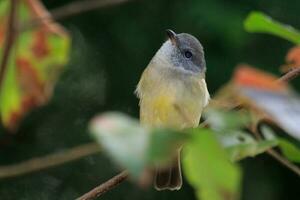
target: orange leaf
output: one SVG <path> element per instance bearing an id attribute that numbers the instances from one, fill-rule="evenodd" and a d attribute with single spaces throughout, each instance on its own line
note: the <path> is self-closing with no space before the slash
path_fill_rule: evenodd
<path id="1" fill-rule="evenodd" d="M 294 69 L 296 67 L 300 67 L 300 46 L 296 46 L 289 50 L 288 55 L 287 53 L 286 59 L 287 63 L 293 65 Z"/>
<path id="2" fill-rule="evenodd" d="M 21 30 L 17 36 L 10 53 L 9 59 L 0 90 L 0 115 L 3 125 L 11 130 L 16 130 L 20 121 L 26 114 L 30 110 L 46 103 L 49 99 L 56 81 L 62 70 L 62 66 L 66 64 L 68 60 L 68 54 L 70 42 L 68 33 L 59 25 L 52 20 L 50 15 L 39 0 L 23 0 L 18 3 L 18 11 L 16 20 L 20 26 L 37 18 L 42 19 L 41 24 L 32 28 Z M 0 43 L 3 42 L 8 16 L 8 11 L 9 1 L 0 1 Z M 3 44 L 0 48 L 0 55 L 2 52 Z"/>
<path id="3" fill-rule="evenodd" d="M 49 54 L 50 48 L 49 50 L 49 45 L 47 43 L 47 36 L 45 32 L 46 31 L 40 30 L 35 33 L 34 40 L 32 47 L 32 51 L 35 57 L 39 58 L 43 58 L 47 56 Z"/>
<path id="4" fill-rule="evenodd" d="M 287 85 L 283 83 L 280 83 L 276 82 L 277 79 L 278 78 L 270 74 L 257 69 L 245 64 L 242 64 L 237 67 L 233 79 L 234 83 L 238 85 L 243 86 L 259 89 L 271 91 L 284 91 L 288 89 Z"/>

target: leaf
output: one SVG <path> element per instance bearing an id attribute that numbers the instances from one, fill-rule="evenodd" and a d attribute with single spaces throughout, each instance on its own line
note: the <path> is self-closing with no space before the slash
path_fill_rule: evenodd
<path id="1" fill-rule="evenodd" d="M 234 161 L 240 160 L 247 157 L 253 157 L 264 152 L 269 149 L 277 145 L 278 141 L 273 135 L 270 130 L 267 130 L 266 127 L 263 127 L 266 135 L 268 135 L 265 140 L 259 141 L 255 140 L 252 135 L 242 130 L 243 129 L 250 126 L 251 122 L 251 118 L 248 112 L 244 109 L 238 111 L 232 110 L 229 111 L 227 110 L 215 107 L 214 108 L 210 107 L 210 108 L 206 110 L 204 114 L 208 124 L 214 131 L 214 133 L 220 142 L 227 151 L 231 160 Z"/>
<path id="2" fill-rule="evenodd" d="M 290 160 L 291 161 L 300 163 L 300 151 L 299 147 L 295 146 L 297 145 L 291 142 L 286 139 L 282 138 L 276 138 L 272 130 L 268 127 L 264 125 L 265 126 L 261 127 L 261 131 L 264 136 L 267 140 L 275 140 L 278 146 L 281 150 L 284 156 Z"/>
<path id="3" fill-rule="evenodd" d="M 131 173 L 134 177 L 138 177 L 142 172 L 147 162 L 147 148 L 149 144 L 150 138 L 149 130 L 144 129 L 140 126 L 138 121 L 120 113 L 105 113 L 102 115 L 98 116 L 93 119 L 90 125 L 90 130 L 92 134 L 95 139 L 115 162 L 123 167 L 127 168 Z"/>
<path id="4" fill-rule="evenodd" d="M 300 32 L 292 27 L 288 25 L 283 24 L 272 19 L 268 16 L 263 13 L 255 11 L 249 14 L 244 22 L 244 26 L 245 28 L 248 32 L 265 33 L 271 34 L 280 37 L 296 44 L 300 44 Z"/>
<path id="5" fill-rule="evenodd" d="M 45 104 L 51 96 L 54 85 L 59 76 L 62 71 L 63 67 L 67 62 L 70 43 L 70 38 L 66 31 L 60 26 L 50 20 L 44 20 L 40 26 L 31 29 L 21 30 L 17 36 L 17 38 L 11 51 L 4 77 L 0 90 L 0 114 L 3 125 L 12 130 L 16 129 L 21 119 L 27 112 L 36 107 Z M 19 1 L 17 9 L 17 16 L 18 24 L 22 24 L 27 23 L 34 18 L 42 18 L 49 15 L 39 0 L 29 0 L 27 1 Z M 0 58 L 2 58 L 3 49 L 3 42 L 6 36 L 6 27 L 9 11 L 8 7 L 10 1 L 0 1 Z"/>
<path id="6" fill-rule="evenodd" d="M 205 200 L 231 200 L 238 199 L 239 195 L 240 182 L 241 176 L 239 168 L 234 164 L 229 161 L 225 151 L 221 147 L 212 131 L 205 129 L 192 129 L 193 138 L 186 145 L 183 150 L 184 155 L 183 164 L 183 170 L 188 182 L 195 188 L 198 199 Z"/>
<path id="7" fill-rule="evenodd" d="M 300 148 L 298 147 L 294 144 L 282 138 L 280 138 L 279 141 L 279 146 L 284 156 L 290 160 L 290 161 L 300 163 Z"/>
<path id="8" fill-rule="evenodd" d="M 189 137 L 188 133 L 183 133 L 178 131 L 170 130 L 172 129 L 158 128 L 160 129 L 155 129 L 151 131 L 151 138 L 150 145 L 149 145 L 147 158 L 152 165 L 165 165 L 172 161 L 173 156 L 172 155 L 177 153 L 177 149 L 181 147 L 181 146 Z"/>
<path id="9" fill-rule="evenodd" d="M 285 73 L 286 73 L 293 69 L 298 68 L 300 67 L 300 47 L 299 45 L 290 49 L 287 54 L 285 60 L 286 60 L 286 64 L 282 66 L 281 67 L 281 71 Z"/>
<path id="10" fill-rule="evenodd" d="M 241 91 L 241 95 L 243 95 L 251 100 L 252 106 L 257 108 L 267 116 L 279 126 L 283 128 L 289 134 L 299 140 L 300 140 L 300 126 L 299 128 L 300 120 L 300 98 L 295 92 L 291 91 L 282 92 L 280 91 L 270 91 L 262 89 L 248 88 L 244 87 Z"/>
<path id="11" fill-rule="evenodd" d="M 239 131 L 237 131 L 230 134 L 218 134 L 217 136 L 220 141 L 226 149 L 228 153 L 231 160 L 233 161 L 237 161 L 243 159 L 247 157 L 253 157 L 260 154 L 265 152 L 265 151 L 278 145 L 278 140 L 274 138 L 259 141 L 255 140 L 252 136 L 246 133 Z"/>
<path id="12" fill-rule="evenodd" d="M 152 130 L 141 126 L 137 120 L 120 113 L 105 113 L 98 116 L 93 119 L 90 125 L 90 131 L 95 139 L 104 149 L 109 154 L 110 158 L 122 167 L 127 168 L 134 178 L 138 178 L 142 174 L 146 167 L 153 167 L 157 165 L 165 165 L 172 158 L 172 154 L 176 153 L 176 149 L 185 141 L 188 136 L 187 134 L 183 134 L 169 129 L 156 129 Z"/>
<path id="13" fill-rule="evenodd" d="M 243 65 L 237 68 L 231 82 L 231 96 L 226 97 L 223 101 L 232 101 L 232 99 L 239 99 L 242 106 L 249 110 L 256 120 L 265 119 L 272 123 L 276 124 L 296 139 L 300 140 L 300 126 L 299 128 L 300 120 L 300 96 L 295 91 L 290 88 L 288 84 L 277 81 L 277 78 L 269 73 L 247 66 L 247 67 Z"/>
<path id="14" fill-rule="evenodd" d="M 245 127 L 249 124 L 250 120 L 250 118 L 249 114 L 243 111 L 239 111 L 227 110 L 222 109 L 213 107 L 209 107 L 209 108 L 205 110 L 204 115 L 205 119 L 212 129 L 219 131 L 223 131 L 225 132 L 229 130 L 234 130 L 239 129 Z"/>

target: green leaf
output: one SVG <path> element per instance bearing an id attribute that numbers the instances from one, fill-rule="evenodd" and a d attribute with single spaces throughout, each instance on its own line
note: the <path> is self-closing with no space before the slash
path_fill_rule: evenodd
<path id="1" fill-rule="evenodd" d="M 252 136 L 244 132 L 240 131 L 236 131 L 229 134 L 224 134 L 216 133 L 219 140 L 223 145 L 226 149 L 228 153 L 231 160 L 234 161 L 240 160 L 247 157 L 253 157 L 264 152 L 269 149 L 276 146 L 279 142 L 275 139 L 272 139 L 259 141 L 255 140 Z"/>
<path id="2" fill-rule="evenodd" d="M 296 44 L 300 44 L 300 32 L 292 27 L 288 25 L 283 24 L 272 19 L 268 16 L 263 13 L 255 11 L 250 13 L 244 22 L 244 26 L 245 28 L 248 32 L 265 33 L 271 34 L 280 37 Z"/>
<path id="3" fill-rule="evenodd" d="M 292 143 L 282 138 L 280 139 L 279 140 L 279 146 L 284 156 L 290 160 L 290 161 L 300 163 L 300 148 L 295 145 Z"/>
<path id="4" fill-rule="evenodd" d="M 134 177 L 138 177 L 142 172 L 147 162 L 146 160 L 147 150 L 149 144 L 150 138 L 149 130 L 144 129 L 140 126 L 138 121 L 120 113 L 105 113 L 93 119 L 90 125 L 90 130 L 92 134 L 96 140 L 116 163 L 129 170 Z"/>
<path id="5" fill-rule="evenodd" d="M 241 130 L 246 127 L 251 123 L 251 119 L 249 113 L 244 110 L 234 111 L 229 111 L 221 109 L 211 108 L 206 110 L 204 114 L 206 118 L 207 122 L 214 131 L 214 133 L 220 142 L 226 149 L 232 161 L 240 160 L 247 157 L 253 157 L 264 152 L 269 149 L 279 144 L 271 130 L 266 127 L 262 127 L 266 140 L 258 141 L 253 138 L 253 136 Z"/>
<path id="6" fill-rule="evenodd" d="M 220 109 L 212 108 L 210 108 L 205 111 L 204 115 L 207 121 L 207 122 L 213 130 L 219 131 L 228 132 L 228 130 L 234 130 L 242 128 L 246 126 L 247 126 L 250 121 L 250 117 L 248 113 L 244 111 L 232 111 Z"/>
<path id="7" fill-rule="evenodd" d="M 25 116 L 27 112 L 36 107 L 47 103 L 52 94 L 53 88 L 68 59 L 70 44 L 70 38 L 67 32 L 55 22 L 46 22 L 41 25 L 36 27 L 20 31 L 12 47 L 6 68 L 0 91 L 0 117 L 4 126 L 12 130 L 16 129 L 21 119 Z M 17 15 L 19 24 L 26 23 L 34 18 L 49 15 L 39 1 L 19 1 L 17 9 Z M 6 28 L 9 12 L 10 1 L 0 1 L 0 60 L 2 56 L 6 34 Z"/>
<path id="8" fill-rule="evenodd" d="M 238 199 L 239 195 L 240 182 L 241 176 L 239 168 L 234 164 L 230 162 L 225 151 L 221 146 L 212 131 L 204 129 L 192 129 L 193 138 L 186 145 L 183 150 L 184 155 L 183 164 L 184 173 L 188 181 L 195 189 L 197 197 L 202 200 L 231 200 Z"/>
<path id="9" fill-rule="evenodd" d="M 172 161 L 173 156 L 169 156 L 176 153 L 177 153 L 176 149 L 180 148 L 183 143 L 188 139 L 190 135 L 177 131 L 176 131 L 169 129 L 159 128 L 161 129 L 154 129 L 151 133 L 151 138 L 150 145 L 149 145 L 147 158 L 149 163 L 153 165 L 163 165 L 167 164 Z"/>
<path id="10" fill-rule="evenodd" d="M 121 113 L 111 113 L 105 113 L 93 119 L 90 125 L 90 130 L 93 136 L 96 140 L 103 148 L 107 152 L 111 159 L 121 166 L 129 170 L 129 171 L 134 178 L 138 178 L 147 167 L 152 167 L 158 165 L 165 165 L 172 158 L 172 154 L 176 153 L 176 149 L 179 148 L 189 135 L 167 129 L 150 129 L 141 126 L 137 120 Z"/>

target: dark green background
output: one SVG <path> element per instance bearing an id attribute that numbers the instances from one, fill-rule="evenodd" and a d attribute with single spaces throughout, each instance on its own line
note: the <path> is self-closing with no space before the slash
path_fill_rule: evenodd
<path id="1" fill-rule="evenodd" d="M 60 151 L 91 141 L 87 129 L 88 120 L 97 113 L 110 110 L 122 111 L 138 118 L 138 102 L 133 92 L 142 72 L 156 51 L 165 39 L 165 29 L 170 28 L 177 32 L 188 32 L 198 37 L 205 49 L 208 70 L 207 75 L 207 81 L 209 89 L 212 94 L 223 84 L 229 80 L 236 65 L 242 62 L 279 74 L 278 67 L 284 63 L 285 54 L 293 45 L 288 42 L 272 36 L 246 33 L 243 27 L 243 21 L 249 12 L 253 10 L 261 10 L 276 19 L 300 29 L 299 13 L 300 9 L 300 1 L 285 0 L 184 0 L 141 0 L 106 9 L 102 9 L 75 16 L 61 21 L 73 36 L 73 44 L 70 63 L 59 81 L 55 90 L 54 96 L 49 104 L 30 113 L 22 123 L 20 128 L 16 135 L 6 134 L 1 133 L 1 142 L 0 157 L 1 165 L 13 163 L 49 153 Z M 112 176 L 118 172 L 117 168 L 103 155 L 88 157 L 65 165 L 20 177 L 0 181 L 0 200 L 42 200 L 46 199 L 53 200 L 74 199 Z M 300 182 L 297 176 L 267 156 L 261 155 L 254 159 L 247 159 L 241 162 L 244 173 L 242 200 L 272 200 L 299 199 L 299 188 Z M 153 189 L 143 190 L 127 182 L 106 194 L 101 199 L 129 200 L 142 199 L 148 200 L 161 199 L 194 199 L 193 189 L 186 183 L 179 192 L 157 192 Z M 51 9 L 61 6 L 72 1 L 68 0 L 43 0 L 47 7 Z M 293 81 L 294 86 L 300 83 Z"/>

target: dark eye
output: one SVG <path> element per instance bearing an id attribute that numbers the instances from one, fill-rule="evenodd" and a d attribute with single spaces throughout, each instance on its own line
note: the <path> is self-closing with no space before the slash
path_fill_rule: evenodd
<path id="1" fill-rule="evenodd" d="M 185 55 L 186 58 L 190 58 L 194 55 L 189 51 L 185 51 L 184 55 Z"/>

